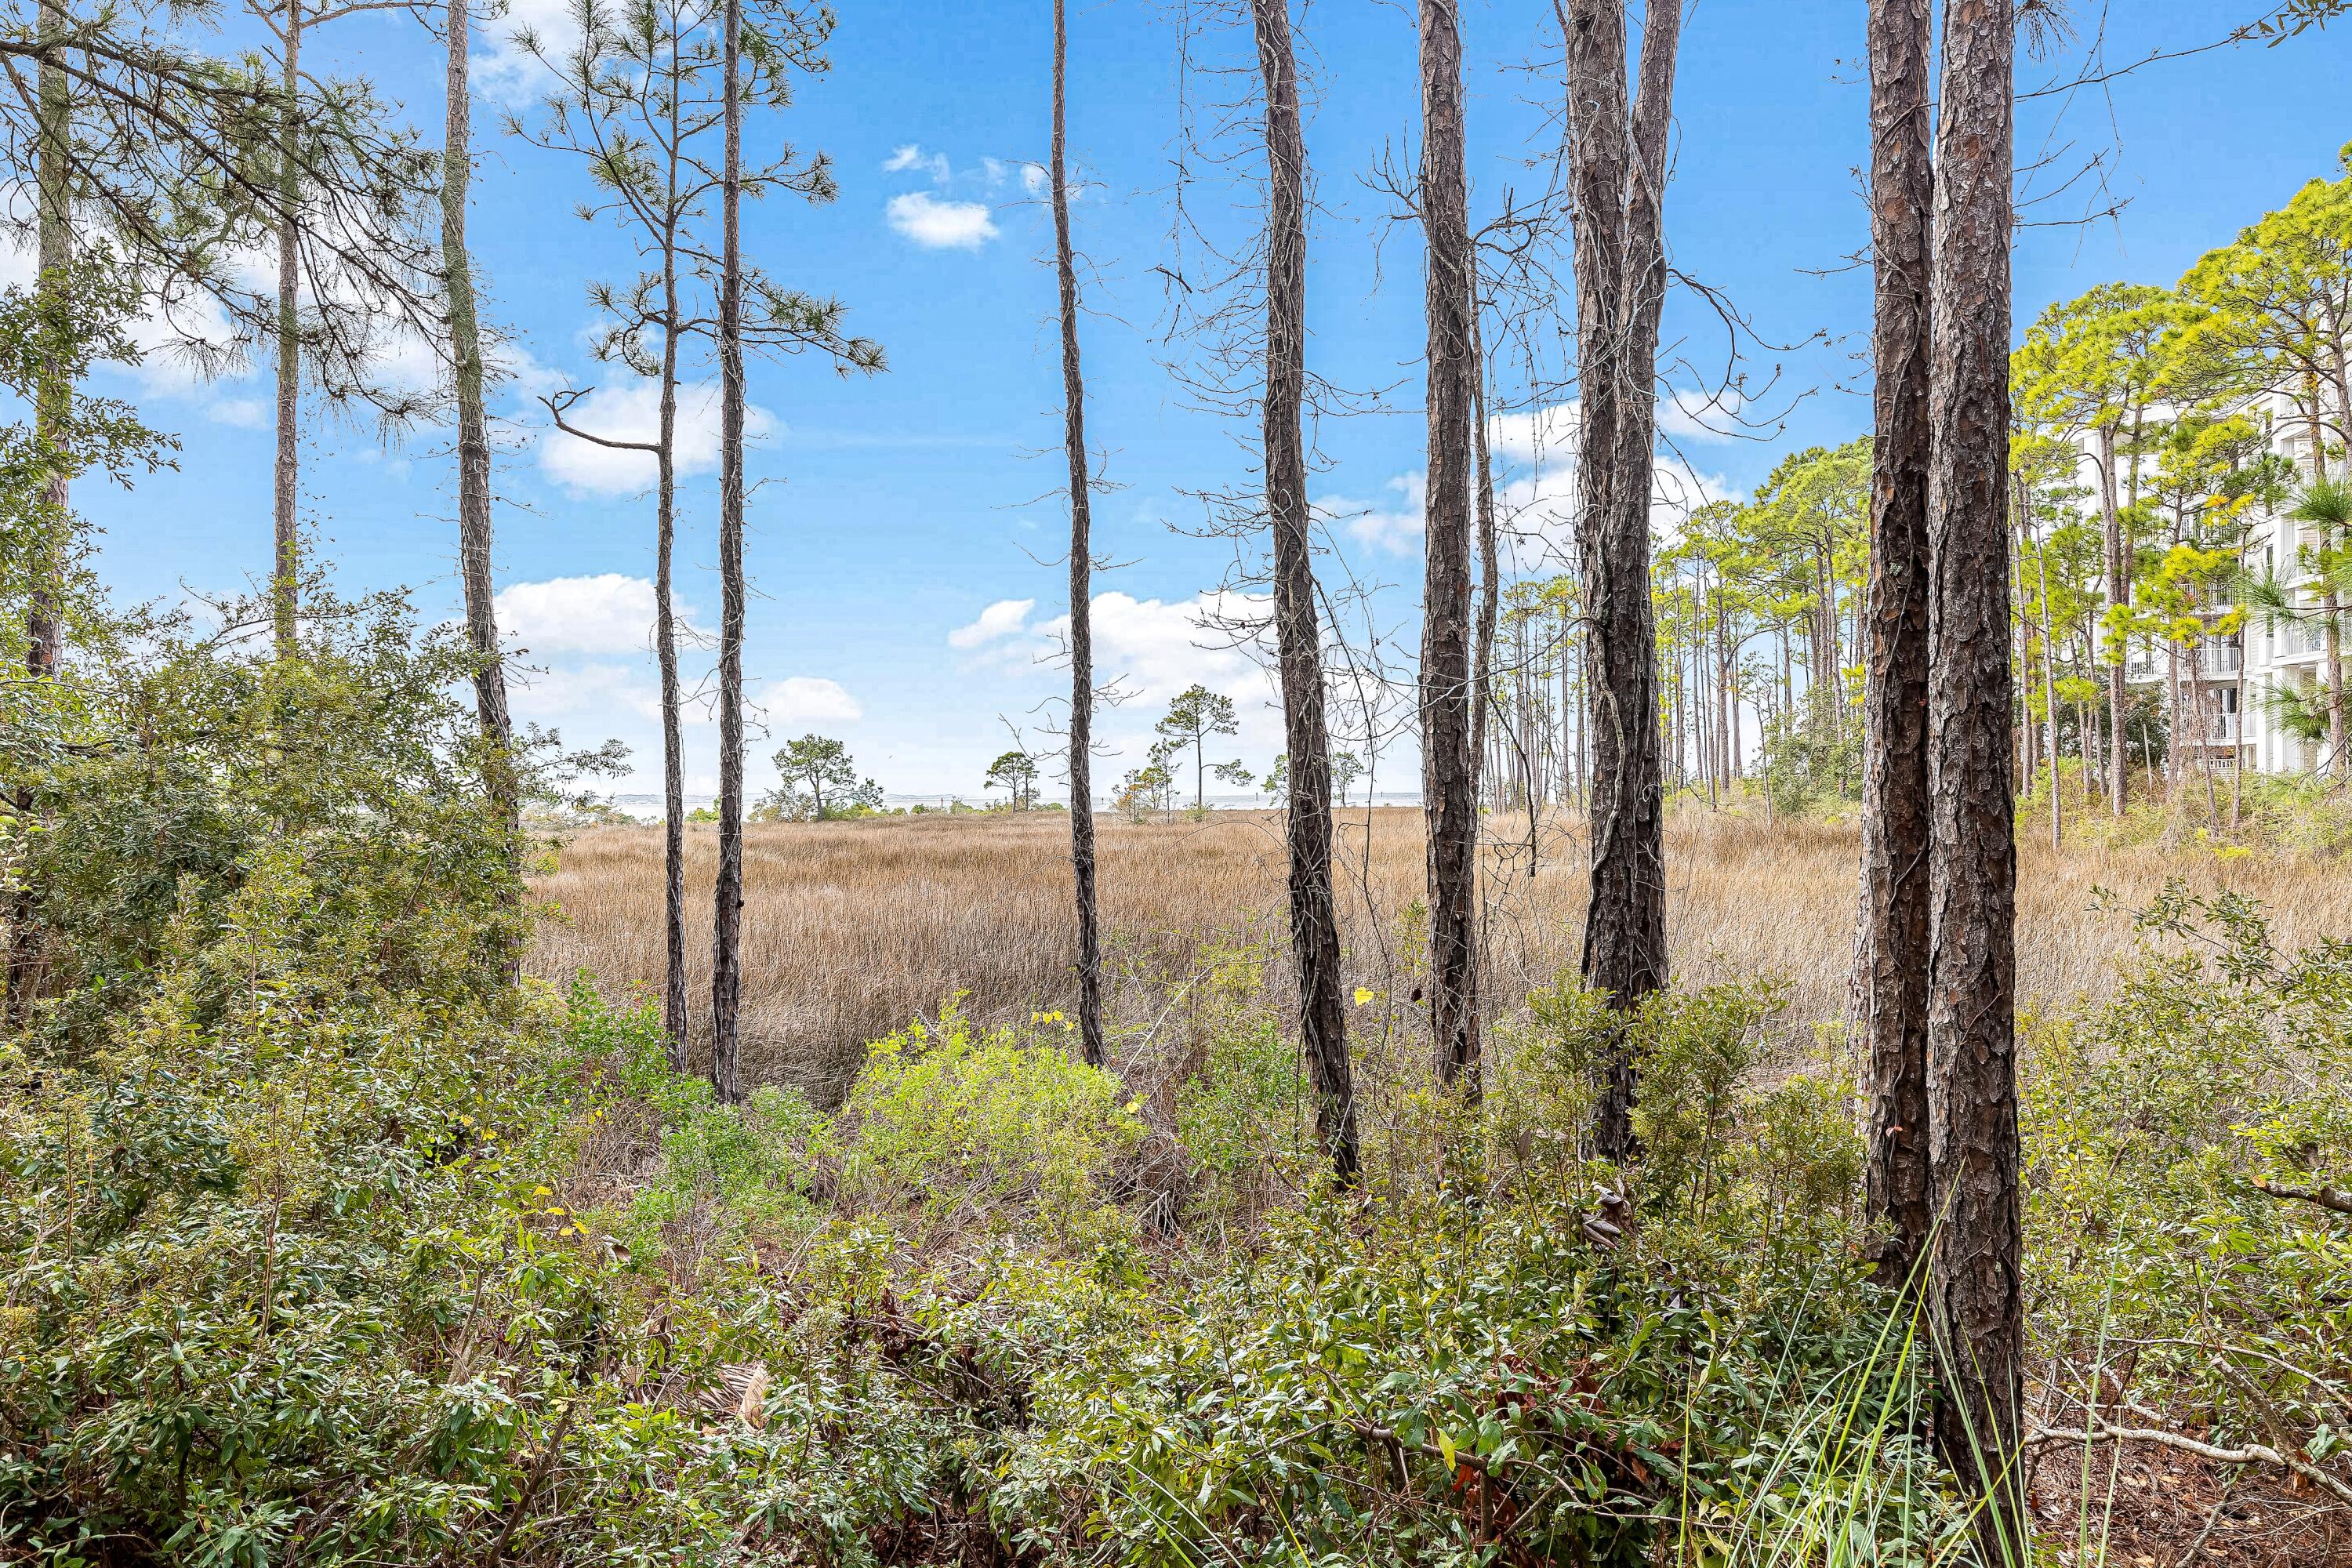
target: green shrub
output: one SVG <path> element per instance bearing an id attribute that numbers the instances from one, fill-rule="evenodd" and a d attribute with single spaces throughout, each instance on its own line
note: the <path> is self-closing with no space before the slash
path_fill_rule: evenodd
<path id="1" fill-rule="evenodd" d="M 2264 1193 L 2352 1185 L 2352 943 L 2330 938 L 2297 953 L 2280 952 L 2260 910 L 2241 896 L 2192 897 L 2176 884 L 2138 918 L 2146 953 L 2108 1005 L 2031 1026 L 2022 1128 L 2026 1163 L 2027 1314 L 2038 1352 L 2059 1366 L 2061 1391 L 2105 1390 L 2209 1429 L 2216 1441 L 2250 1439 L 2341 1466 L 2342 1389 L 2352 1377 L 2352 1226 L 2316 1204 Z"/>
<path id="2" fill-rule="evenodd" d="M 839 1152 L 836 1199 L 846 1210 L 900 1215 L 922 1233 L 937 1233 L 969 1224 L 988 1230 L 1023 1233 L 1060 1247 L 1079 1245 L 1121 1226 L 1109 1202 L 1114 1164 L 1144 1136 L 1139 1105 L 1112 1075 L 1075 1061 L 1068 1052 L 1073 1026 L 1058 1014 L 1039 1015 L 1030 1031 L 975 1026 L 950 1000 L 935 1024 L 919 1022 L 873 1045 L 834 1127 Z"/>

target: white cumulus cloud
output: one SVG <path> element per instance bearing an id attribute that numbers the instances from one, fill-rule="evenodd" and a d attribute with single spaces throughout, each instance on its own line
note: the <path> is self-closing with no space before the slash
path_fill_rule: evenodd
<path id="1" fill-rule="evenodd" d="M 1186 600 L 1141 599 L 1116 591 L 1098 595 L 1092 600 L 1090 626 L 1097 679 L 1116 682 L 1146 706 L 1164 702 L 1196 682 L 1233 694 L 1249 692 L 1254 703 L 1270 688 L 1264 671 L 1245 648 L 1252 629 L 1262 630 L 1271 620 L 1271 597 L 1226 592 L 1204 592 Z M 1066 614 L 1035 625 L 1041 652 L 1051 653 L 1066 645 L 1069 623 Z"/>
<path id="2" fill-rule="evenodd" d="M 847 721 L 862 718 L 862 704 L 838 682 L 825 678 L 793 676 L 773 682 L 765 688 L 758 704 L 771 721 L 779 723 Z"/>
<path id="3" fill-rule="evenodd" d="M 893 230 L 923 247 L 975 249 L 998 234 L 990 208 L 983 203 L 943 200 L 920 191 L 892 196 L 885 211 Z"/>
<path id="4" fill-rule="evenodd" d="M 531 653 L 610 655 L 645 651 L 650 645 L 656 607 L 654 584 L 646 578 L 613 573 L 512 584 L 496 596 L 495 606 L 500 631 Z"/>
<path id="5" fill-rule="evenodd" d="M 1490 416 L 1488 426 L 1490 448 L 1498 458 L 1521 462 L 1570 463 L 1573 458 L 1580 421 L 1580 405 L 1572 399 L 1563 403 Z"/>
<path id="6" fill-rule="evenodd" d="M 1689 441 L 1717 442 L 1737 439 L 1742 433 L 1746 397 L 1735 388 L 1710 393 L 1689 389 L 1676 389 L 1658 405 L 1657 427 L 1662 438 Z"/>
<path id="7" fill-rule="evenodd" d="M 950 631 L 948 641 L 951 647 L 967 650 L 978 648 L 1016 635 L 1025 629 L 1026 617 L 1036 603 L 1034 599 L 999 600 L 986 606 L 975 621 Z"/>
<path id="8" fill-rule="evenodd" d="M 533 37 L 545 57 L 562 62 L 578 47 L 580 34 L 572 0 L 509 0 L 497 22 L 482 27 L 477 38 L 488 47 L 474 55 L 470 68 L 478 91 L 520 106 L 529 100 L 544 95 L 556 78 L 522 43 L 523 37 Z"/>
<path id="9" fill-rule="evenodd" d="M 615 496 L 640 492 L 654 485 L 658 472 L 652 453 L 614 448 L 549 427 L 539 439 L 539 464 L 544 474 L 575 492 Z M 635 378 L 616 384 L 598 386 L 566 409 L 566 423 L 606 439 L 649 442 L 658 435 L 660 388 L 653 379 Z M 679 387 L 676 444 L 677 471 L 681 478 L 714 469 L 718 466 L 720 429 L 720 396 L 716 381 Z M 746 410 L 746 434 L 756 439 L 778 427 L 773 416 L 755 405 Z"/>

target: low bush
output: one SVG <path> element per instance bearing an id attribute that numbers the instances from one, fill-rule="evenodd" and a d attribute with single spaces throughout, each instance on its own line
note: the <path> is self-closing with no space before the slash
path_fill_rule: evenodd
<path id="1" fill-rule="evenodd" d="M 2176 887 L 2137 918 L 2147 952 L 2112 1003 L 2076 1016 L 2036 1020 L 2030 1030 L 2023 1129 L 2027 1164 L 2028 1320 L 2073 1424 L 2189 1426 L 2227 1448 L 2255 1442 L 2352 1481 L 2345 1453 L 2347 1390 L 2352 1390 L 2352 1223 L 2325 1202 L 2352 1184 L 2352 943 L 2329 939 L 2296 953 L 2280 952 L 2260 910 L 2235 894 L 2200 898 Z"/>

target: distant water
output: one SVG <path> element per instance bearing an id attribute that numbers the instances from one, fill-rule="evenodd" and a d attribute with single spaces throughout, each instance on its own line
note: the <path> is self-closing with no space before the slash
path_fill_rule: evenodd
<path id="1" fill-rule="evenodd" d="M 982 796 L 940 794 L 886 793 L 883 802 L 889 807 L 903 809 L 919 805 L 931 811 L 946 811 L 958 803 L 969 808 L 981 808 L 994 803 Z M 650 821 L 660 819 L 663 798 L 657 794 L 622 793 L 601 797 L 626 815 Z M 1265 809 L 1276 804 L 1272 797 L 1257 795 L 1212 795 L 1205 796 L 1205 805 L 1213 810 Z M 1418 792 L 1378 791 L 1370 802 L 1379 806 L 1414 806 L 1421 804 Z M 684 798 L 688 811 L 715 806 L 715 795 L 688 794 Z M 1345 803 L 1360 809 L 1366 803 L 1360 792 Z M 1097 810 L 1108 812 L 1111 807 L 1108 799 L 1097 799 Z M 1177 804 L 1180 810 L 1190 804 L 1189 798 Z"/>

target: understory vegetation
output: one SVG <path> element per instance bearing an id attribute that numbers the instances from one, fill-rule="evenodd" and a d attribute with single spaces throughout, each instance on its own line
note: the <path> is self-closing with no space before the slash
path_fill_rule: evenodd
<path id="1" fill-rule="evenodd" d="M 1776 982 L 1701 984 L 1655 996 L 1628 1025 L 1643 1070 L 1640 1165 L 1619 1172 L 1580 1145 L 1617 1017 L 1568 975 L 1497 1008 L 1482 1110 L 1441 1089 L 1399 999 L 1357 992 L 1364 1186 L 1342 1198 L 1322 1186 L 1307 1092 L 1269 974 L 1276 944 L 1241 936 L 1203 949 L 1179 1027 L 1126 1028 L 1108 1072 L 1080 1065 L 1060 1012 L 987 1022 L 952 995 L 873 1044 L 837 1110 L 771 1085 L 732 1108 L 672 1065 L 655 1005 L 515 976 L 534 921 L 519 845 L 480 806 L 476 731 L 448 689 L 463 658 L 389 601 L 320 609 L 299 660 L 240 656 L 235 638 L 148 624 L 75 684 L 74 741 L 26 751 L 40 828 L 13 843 L 12 879 L 42 888 L 47 982 L 0 1058 L 0 1542 L 42 1563 L 1566 1563 L 1965 1562 L 1967 1512 L 1920 1436 L 1935 1355 L 1867 1273 L 1857 1095 L 1842 1038 L 1795 1047 Z M 2067 1533 L 2105 1530 L 2122 1429 L 2192 1443 L 2317 1496 L 2344 1491 L 2352 1252 L 2341 1191 L 2352 1164 L 2352 943 L 2284 951 L 2251 900 L 2171 890 L 2136 916 L 2141 953 L 2111 997 L 2032 1020 L 2027 1069 L 2028 1290 L 2042 1436 L 2074 1458 L 2037 1468 L 2035 1498 Z"/>

